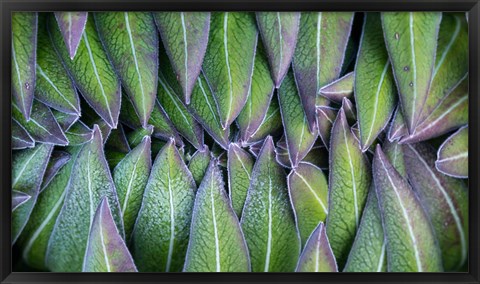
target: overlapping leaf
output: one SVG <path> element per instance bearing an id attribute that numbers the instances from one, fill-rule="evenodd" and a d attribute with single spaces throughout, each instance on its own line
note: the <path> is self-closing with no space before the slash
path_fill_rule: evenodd
<path id="1" fill-rule="evenodd" d="M 64 42 L 67 48 L 70 58 L 72 61 L 75 56 L 84 32 L 88 16 L 88 12 L 55 12 L 55 17 L 63 37 Z"/>
<path id="2" fill-rule="evenodd" d="M 300 257 L 296 268 L 296 272 L 338 272 L 338 268 L 336 262 L 335 257 L 329 243 L 324 224 L 320 222 L 309 238 L 305 247 Z"/>
<path id="3" fill-rule="evenodd" d="M 436 168 L 441 172 L 448 175 L 455 177 L 468 178 L 468 126 L 461 128 L 444 141 L 438 150 L 437 159 L 435 163 Z"/>
<path id="4" fill-rule="evenodd" d="M 235 143 L 230 143 L 228 150 L 228 188 L 229 196 L 231 200 L 233 209 L 240 220 L 247 195 L 248 190 L 252 176 L 252 172 L 254 161 L 249 153 L 244 150 Z"/>

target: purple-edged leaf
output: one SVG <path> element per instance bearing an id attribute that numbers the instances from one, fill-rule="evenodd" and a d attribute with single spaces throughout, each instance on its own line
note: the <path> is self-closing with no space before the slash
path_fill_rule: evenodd
<path id="1" fill-rule="evenodd" d="M 305 245 L 309 237 L 320 222 L 324 222 L 328 212 L 328 189 L 327 180 L 321 169 L 310 163 L 300 162 L 298 166 L 291 171 L 287 178 L 289 194 L 295 214 L 297 225 L 303 245 Z"/>
<path id="2" fill-rule="evenodd" d="M 282 120 L 280 108 L 279 103 L 277 98 L 273 97 L 268 108 L 263 120 L 258 128 L 250 137 L 247 141 L 241 144 L 247 145 L 257 143 L 262 141 L 266 136 L 271 135 L 273 136 L 281 132 L 282 128 Z"/>
<path id="3" fill-rule="evenodd" d="M 241 12 L 217 12 L 212 14 L 209 40 L 203 64 L 203 71 L 212 89 L 218 108 L 222 127 L 225 129 L 236 119 L 246 102 L 252 79 L 253 67 L 258 35 L 253 13 Z"/>
<path id="4" fill-rule="evenodd" d="M 40 193 L 38 199 L 26 226 L 19 238 L 17 243 L 21 249 L 23 259 L 29 266 L 39 270 L 47 270 L 45 263 L 45 258 L 48 242 L 56 221 L 64 202 L 73 165 L 82 147 L 66 147 L 65 150 L 71 155 L 71 159 L 59 171 Z"/>
<path id="5" fill-rule="evenodd" d="M 289 72 L 284 79 L 281 87 L 279 88 L 278 95 L 280 107 L 285 134 L 287 145 L 289 150 L 289 154 L 291 165 L 295 167 L 307 154 L 313 145 L 318 135 L 317 131 L 310 132 L 307 117 L 305 114 L 304 109 L 295 84 L 295 80 L 292 72 Z"/>
<path id="6" fill-rule="evenodd" d="M 184 162 L 172 138 L 157 155 L 146 186 L 141 208 L 136 221 L 132 238 L 132 250 L 138 269 L 143 272 L 153 272 L 158 271 L 167 272 L 171 271 L 176 272 L 181 271 L 185 258 L 189 235 L 189 229 L 194 202 L 196 186 L 192 176 Z"/>
<path id="7" fill-rule="evenodd" d="M 76 114 L 72 114 L 61 112 L 57 110 L 53 109 L 51 109 L 51 111 L 56 120 L 60 127 L 64 132 L 68 130 L 74 124 L 79 120 L 80 116 Z"/>
<path id="8" fill-rule="evenodd" d="M 117 129 L 112 130 L 105 144 L 105 147 L 112 150 L 124 153 L 129 153 L 131 150 L 131 148 L 128 141 L 122 124 L 118 124 L 118 125 Z"/>
<path id="9" fill-rule="evenodd" d="M 256 158 L 257 158 L 262 146 L 263 146 L 263 140 L 259 140 L 261 141 L 249 145 L 249 152 Z M 288 158 L 288 153 L 287 155 L 287 160 Z M 285 142 L 285 146 L 286 148 L 286 144 Z"/>
<path id="10" fill-rule="evenodd" d="M 353 125 L 356 123 L 357 119 L 357 112 L 355 107 L 351 101 L 347 98 L 343 98 L 342 100 L 342 104 L 341 108 L 343 109 L 347 120 L 349 125 Z"/>
<path id="11" fill-rule="evenodd" d="M 153 126 L 148 124 L 145 128 L 141 127 L 127 134 L 127 140 L 129 144 L 129 145 L 132 149 L 139 145 L 143 140 L 145 136 L 151 136 L 153 132 Z"/>
<path id="12" fill-rule="evenodd" d="M 83 265 L 82 272 L 137 272 L 136 268 L 131 255 L 122 237 L 117 228 L 108 203 L 108 199 L 104 196 L 98 206 L 91 226 Z"/>
<path id="13" fill-rule="evenodd" d="M 253 272 L 286 272 L 294 270 L 301 248 L 300 236 L 296 227 L 293 210 L 289 201 L 287 184 L 284 169 L 275 161 L 275 150 L 272 137 L 268 136 L 264 142 L 254 166 L 252 173 L 250 185 L 242 214 L 241 224 L 249 250 Z"/>
<path id="14" fill-rule="evenodd" d="M 91 141 L 83 145 L 77 157 L 73 166 L 64 204 L 58 217 L 49 242 L 46 255 L 46 265 L 52 271 L 81 271 L 88 240 L 88 233 L 94 218 L 95 210 L 103 197 L 107 197 L 112 206 L 114 218 L 121 235 L 124 235 L 122 218 L 115 188 L 108 165 L 105 159 L 103 148 L 103 142 L 99 127 L 96 124 L 93 128 L 93 137 Z"/>
<path id="15" fill-rule="evenodd" d="M 445 97 L 423 122 L 418 125 L 413 135 L 407 136 L 400 140 L 400 143 L 413 143 L 422 141 L 437 137 L 456 129 L 468 123 L 468 76 L 449 94 Z"/>
<path id="16" fill-rule="evenodd" d="M 354 85 L 355 77 L 355 72 L 351 72 L 321 88 L 320 90 L 320 94 L 330 100 L 339 103 L 341 103 L 344 97 L 351 99 L 353 94 Z"/>
<path id="17" fill-rule="evenodd" d="M 69 145 L 72 146 L 80 145 L 90 141 L 92 139 L 93 135 L 93 130 L 91 129 L 81 121 L 77 121 L 69 130 L 65 131 L 65 134 L 69 141 Z"/>
<path id="18" fill-rule="evenodd" d="M 53 147 L 53 145 L 45 144 L 38 144 L 35 148 L 18 151 L 15 151 L 13 156 L 12 171 L 12 190 L 20 192 L 32 197 L 20 207 L 15 210 L 12 214 L 12 244 L 14 244 L 27 223 L 37 199 L 42 181 Z"/>
<path id="19" fill-rule="evenodd" d="M 450 176 L 464 178 L 468 178 L 468 126 L 466 126 L 461 128 L 444 141 L 438 150 L 437 159 L 435 163 L 436 169 L 445 174 Z"/>
<path id="20" fill-rule="evenodd" d="M 442 252 L 443 266 L 446 271 L 456 271 L 460 269 L 467 259 L 468 247 L 468 190 L 463 181 L 446 176 L 436 170 L 435 165 L 436 155 L 435 150 L 431 145 L 418 143 L 414 145 L 408 144 L 403 146 L 405 155 L 405 163 L 409 180 L 432 224 Z"/>
<path id="21" fill-rule="evenodd" d="M 159 139 L 166 140 L 170 138 L 174 138 L 178 146 L 183 146 L 183 142 L 177 131 L 173 125 L 164 109 L 156 99 L 155 103 L 149 119 L 148 124 L 154 126 L 153 136 Z M 120 121 L 132 129 L 136 129 L 142 126 L 140 121 L 132 104 L 128 97 L 122 95 L 122 103 L 120 115 Z"/>
<path id="22" fill-rule="evenodd" d="M 12 55 L 12 67 L 11 71 L 12 79 L 12 93 L 14 102 L 18 105 L 23 118 L 29 122 L 34 96 L 36 73 L 36 54 L 37 44 L 38 14 L 33 12 L 15 12 L 11 14 L 12 18 Z"/>
<path id="23" fill-rule="evenodd" d="M 396 81 L 403 113 L 409 133 L 413 134 L 415 128 L 419 122 L 421 111 L 427 97 L 434 70 L 436 53 L 437 40 L 442 13 L 438 12 L 383 12 L 381 15 L 385 42 Z"/>
<path id="24" fill-rule="evenodd" d="M 317 121 L 318 133 L 323 143 L 328 150 L 330 146 L 330 141 L 331 129 L 335 119 L 337 115 L 337 110 L 333 108 L 326 106 L 319 106 L 316 108 L 317 116 Z"/>
<path id="25" fill-rule="evenodd" d="M 355 66 L 355 98 L 360 134 L 360 145 L 363 152 L 367 151 L 377 137 L 387 125 L 393 113 L 396 103 L 396 90 L 390 62 L 383 38 L 380 15 L 379 13 L 365 13 L 364 23 L 360 45 Z"/>
<path id="26" fill-rule="evenodd" d="M 386 237 L 387 266 L 388 272 L 440 272 L 443 270 L 440 250 L 437 244 L 436 237 L 421 203 L 407 181 L 400 176 L 400 175 L 390 163 L 378 144 L 377 146 L 373 164 L 373 173 L 374 181 Z"/>
<path id="27" fill-rule="evenodd" d="M 241 217 L 251 179 L 252 170 L 254 164 L 254 160 L 250 154 L 244 150 L 236 143 L 230 143 L 228 150 L 228 188 L 229 196 L 231 200 L 233 209 L 240 220 Z"/>
<path id="28" fill-rule="evenodd" d="M 436 61 L 428 96 L 423 107 L 419 121 L 423 121 L 446 95 L 468 74 L 468 25 L 463 14 L 459 13 L 454 14 L 450 13 L 443 13 L 438 38 Z"/>
<path id="29" fill-rule="evenodd" d="M 338 272 L 337 264 L 327 236 L 326 231 L 324 224 L 320 222 L 308 239 L 304 249 L 300 257 L 296 268 L 296 272 Z"/>
<path id="30" fill-rule="evenodd" d="M 94 16 L 97 29 L 100 38 L 127 95 L 130 99 L 144 128 L 147 124 L 155 102 L 157 91 L 158 62 L 159 54 L 158 46 L 159 42 L 158 36 L 154 21 L 151 13 L 143 12 L 96 12 Z"/>
<path id="31" fill-rule="evenodd" d="M 68 152 L 57 150 L 53 151 L 50 158 L 46 169 L 44 175 L 40 189 L 40 191 L 43 191 L 57 174 L 63 166 L 65 166 L 71 158 L 71 156 Z"/>
<path id="32" fill-rule="evenodd" d="M 398 140 L 405 136 L 408 136 L 408 130 L 405 124 L 405 123 L 402 111 L 400 106 L 397 106 L 388 131 L 388 140 L 392 142 L 396 140 Z"/>
<path id="33" fill-rule="evenodd" d="M 210 12 L 156 12 L 154 16 L 164 46 L 183 92 L 181 97 L 186 104 L 190 104 L 191 94 L 197 79 L 200 73 L 207 46 L 210 27 Z"/>
<path id="34" fill-rule="evenodd" d="M 256 22 L 267 54 L 272 77 L 277 88 L 279 88 L 290 66 L 294 53 L 299 30 L 300 16 L 300 12 L 256 12 Z"/>
<path id="35" fill-rule="evenodd" d="M 188 272 L 250 272 L 250 261 L 247 246 L 240 225 L 225 191 L 223 178 L 216 159 L 212 159 L 206 174 L 198 190 L 195 201 L 190 232 L 190 238 L 183 271 Z"/>
<path id="36" fill-rule="evenodd" d="M 36 71 L 35 98 L 49 106 L 60 111 L 76 115 L 80 115 L 80 103 L 77 91 L 64 66 L 61 59 L 55 51 L 48 32 L 47 25 L 47 13 L 39 13 L 38 34 L 37 58 Z"/>
<path id="37" fill-rule="evenodd" d="M 348 257 L 347 262 L 343 271 L 346 272 L 386 272 L 387 270 L 386 243 L 377 196 L 376 195 L 375 188 L 371 186 L 358 231 Z"/>
<path id="38" fill-rule="evenodd" d="M 407 177 L 405 161 L 404 156 L 404 152 L 402 146 L 397 142 L 395 142 L 385 141 L 382 146 L 383 146 L 383 150 L 385 154 L 389 160 L 392 165 L 402 177 L 406 179 Z"/>
<path id="39" fill-rule="evenodd" d="M 187 107 L 195 118 L 220 146 L 225 149 L 228 149 L 230 130 L 230 128 L 223 129 L 220 120 L 219 114 L 215 104 L 215 100 L 210 88 L 203 74 L 200 74 L 191 94 L 191 103 Z"/>
<path id="40" fill-rule="evenodd" d="M 194 153 L 189 162 L 188 167 L 194 179 L 197 186 L 198 187 L 203 179 L 211 159 L 211 153 L 207 145 L 204 145 L 203 149 L 198 150 Z"/>
<path id="41" fill-rule="evenodd" d="M 87 12 L 55 12 L 55 17 L 57 21 L 59 27 L 62 34 L 63 40 L 67 48 L 68 54 L 71 60 L 74 58 L 78 48 L 84 32 L 87 20 L 88 14 Z"/>
<path id="42" fill-rule="evenodd" d="M 20 191 L 12 190 L 12 212 L 27 202 L 31 197 L 31 196 L 27 194 Z"/>
<path id="43" fill-rule="evenodd" d="M 51 111 L 48 107 L 36 100 L 33 100 L 32 111 L 29 121 L 26 121 L 19 108 L 16 104 L 12 104 L 12 116 L 31 136 L 36 142 L 58 145 L 68 145 L 68 140 L 56 120 Z"/>
<path id="44" fill-rule="evenodd" d="M 358 229 L 362 212 L 366 202 L 368 191 L 371 183 L 370 164 L 365 154 L 363 154 L 357 141 L 351 131 L 346 118 L 345 111 L 341 108 L 333 125 L 330 143 L 329 162 L 330 166 L 329 173 L 329 202 L 328 215 L 326 221 L 326 228 L 328 236 L 340 268 L 343 268 L 348 256 L 349 251 Z"/>
<path id="45" fill-rule="evenodd" d="M 131 150 L 115 167 L 112 173 L 117 192 L 124 224 L 126 240 L 129 241 L 131 236 L 136 219 L 142 203 L 142 199 L 151 169 L 151 140 L 150 136 L 144 136 L 140 144 Z"/>
<path id="46" fill-rule="evenodd" d="M 95 23 L 93 17 L 89 17 L 74 59 L 70 58 L 69 52 L 64 44 L 62 34 L 52 16 L 48 20 L 48 27 L 51 39 L 56 50 L 62 59 L 65 66 L 80 92 L 87 102 L 110 127 L 115 128 L 118 122 L 121 100 L 121 86 L 116 74 L 104 49 L 96 30 Z"/>
<path id="47" fill-rule="evenodd" d="M 251 136 L 258 130 L 267 115 L 268 110 L 271 103 L 275 87 L 272 79 L 270 73 L 267 58 L 262 44 L 259 42 L 257 46 L 257 51 L 255 57 L 254 68 L 250 92 L 246 103 L 236 120 L 236 122 L 240 130 L 241 141 L 248 141 Z"/>
<path id="48" fill-rule="evenodd" d="M 297 44 L 293 61 L 293 68 L 302 103 L 305 110 L 310 131 L 314 130 L 316 121 L 315 112 L 318 97 L 324 99 L 319 101 L 322 106 L 328 104 L 323 97 L 318 96 L 320 89 L 325 85 L 330 83 L 339 77 L 344 59 L 344 56 L 352 25 L 354 13 L 348 12 L 310 12 L 302 14 L 300 21 L 300 27 Z"/>
<path id="49" fill-rule="evenodd" d="M 30 148 L 34 147 L 35 143 L 33 139 L 23 126 L 17 121 L 13 118 L 12 119 L 12 149 L 15 150 Z"/>

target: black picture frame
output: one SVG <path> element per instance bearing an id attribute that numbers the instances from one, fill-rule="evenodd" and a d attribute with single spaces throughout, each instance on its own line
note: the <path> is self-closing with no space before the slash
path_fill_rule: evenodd
<path id="1" fill-rule="evenodd" d="M 479 145 L 479 105 L 480 27 L 480 0 L 366 0 L 216 0 L 123 0 L 119 1 L 109 0 L 0 0 L 0 24 L 2 41 L 0 47 L 0 65 L 2 69 L 0 79 L 0 185 L 0 283 L 64 283 L 68 282 L 85 283 L 93 283 L 108 282 L 117 283 L 230 282 L 245 283 L 288 282 L 335 283 L 346 282 L 369 283 L 379 282 L 398 283 L 408 282 L 413 283 L 479 283 L 480 259 L 480 226 Z M 469 170 L 469 269 L 467 273 L 289 273 L 60 273 L 12 272 L 11 219 L 11 170 L 12 151 L 11 146 L 11 61 L 11 11 L 83 11 L 216 11 L 220 10 L 237 11 L 408 11 L 463 11 L 469 13 L 469 94 Z"/>

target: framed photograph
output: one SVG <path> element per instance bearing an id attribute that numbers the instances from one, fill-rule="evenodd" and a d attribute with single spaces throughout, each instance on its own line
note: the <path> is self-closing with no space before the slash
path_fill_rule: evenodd
<path id="1" fill-rule="evenodd" d="M 1 193 L 1 283 L 68 282 L 328 282 L 398 282 L 479 283 L 479 218 L 478 171 L 479 49 L 480 5 L 478 0 L 448 1 L 237 1 L 93 1 L 1 1 L 1 131 L 0 169 Z"/>

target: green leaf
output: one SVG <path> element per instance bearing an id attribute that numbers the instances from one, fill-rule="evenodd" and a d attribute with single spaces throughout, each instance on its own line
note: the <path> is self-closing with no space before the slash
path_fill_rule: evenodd
<path id="1" fill-rule="evenodd" d="M 373 163 L 373 175 L 386 237 L 387 264 L 389 272 L 442 272 L 442 267 L 441 256 L 434 233 L 427 216 L 420 202 L 405 178 L 404 180 L 387 159 L 380 146 L 378 144 Z"/>
<path id="2" fill-rule="evenodd" d="M 288 184 L 289 194 L 293 207 L 295 213 L 296 221 L 303 245 L 305 245 L 307 240 L 320 222 L 324 222 L 328 212 L 328 202 L 327 198 L 328 194 L 328 186 L 326 178 L 321 169 L 310 163 L 302 162 L 298 164 L 298 166 L 291 171 L 287 178 Z"/>
<path id="3" fill-rule="evenodd" d="M 467 124 L 468 122 L 468 76 L 451 92 L 447 95 L 422 123 L 419 124 L 415 130 L 415 133 L 400 140 L 400 144 L 407 143 L 414 143 L 434 138 L 449 132 Z"/>
<path id="4" fill-rule="evenodd" d="M 437 170 L 445 174 L 453 177 L 462 178 L 468 178 L 468 125 L 461 128 L 444 141 L 444 142 L 440 147 L 438 151 L 437 158 L 435 165 Z"/>
<path id="5" fill-rule="evenodd" d="M 159 56 L 158 45 L 158 36 L 154 21 L 151 13 L 143 12 L 96 12 L 94 15 L 96 25 L 100 38 L 112 64 L 120 78 L 122 85 L 131 101 L 138 115 L 142 126 L 146 127 L 155 103 L 157 88 L 158 60 Z"/>
<path id="6" fill-rule="evenodd" d="M 72 60 L 68 51 L 63 41 L 62 35 L 54 19 L 50 17 L 48 22 L 48 27 L 51 38 L 56 50 L 62 59 L 65 66 L 80 92 L 88 103 L 95 111 L 110 127 L 115 128 L 118 122 L 118 118 L 120 110 L 121 92 L 121 86 L 116 74 L 104 49 L 96 30 L 94 21 L 91 16 L 87 22 L 74 59 Z"/>
<path id="7" fill-rule="evenodd" d="M 451 90 L 454 87 L 467 76 L 468 70 L 468 24 L 464 16 L 460 13 L 451 14 L 443 13 L 438 38 L 435 67 L 433 71 L 432 80 L 428 94 L 419 119 L 420 122 L 424 120 L 438 104 Z"/>
<path id="8" fill-rule="evenodd" d="M 405 162 L 404 156 L 404 152 L 401 145 L 398 143 L 394 141 L 394 142 L 385 141 L 382 146 L 383 146 L 383 150 L 385 154 L 389 160 L 392 165 L 402 177 L 406 179 L 407 177 Z"/>
<path id="9" fill-rule="evenodd" d="M 71 146 L 75 146 L 83 144 L 89 142 L 93 137 L 93 131 L 81 121 L 77 121 L 70 129 L 65 132 L 65 134 L 69 141 L 69 145 Z"/>
<path id="10" fill-rule="evenodd" d="M 80 43 L 86 25 L 88 14 L 87 12 L 55 12 L 55 17 L 57 21 L 59 27 L 62 34 L 63 39 L 68 51 L 69 56 L 72 61 L 74 58 Z"/>
<path id="11" fill-rule="evenodd" d="M 131 236 L 136 219 L 142 203 L 142 199 L 149 176 L 151 167 L 151 140 L 149 136 L 145 136 L 142 140 L 141 143 L 132 150 L 117 164 L 112 173 L 117 192 L 125 230 L 126 240 L 129 241 Z"/>
<path id="12" fill-rule="evenodd" d="M 203 74 L 200 74 L 191 94 L 191 104 L 187 107 L 195 118 L 219 145 L 224 149 L 228 149 L 230 130 L 230 128 L 223 129 L 220 122 L 220 118 L 215 104 L 215 100 L 210 88 Z"/>
<path id="13" fill-rule="evenodd" d="M 408 131 L 406 127 L 402 111 L 400 106 L 397 106 L 389 129 L 388 132 L 388 139 L 389 141 L 393 141 L 398 140 L 405 136 L 408 136 Z"/>
<path id="14" fill-rule="evenodd" d="M 310 131 L 313 131 L 315 127 L 315 107 L 317 104 L 317 95 L 323 86 L 330 83 L 339 77 L 344 59 L 344 56 L 352 25 L 354 13 L 350 12 L 303 12 L 301 18 L 297 44 L 293 61 L 293 68 L 298 90 L 306 115 Z"/>
<path id="15" fill-rule="evenodd" d="M 352 133 L 348 124 L 343 106 L 339 112 L 332 128 L 329 157 L 330 164 L 329 179 L 329 212 L 326 221 L 326 230 L 339 267 L 342 269 L 347 259 L 349 251 L 354 239 L 359 226 L 361 215 L 367 199 L 368 190 L 371 183 L 370 164 L 366 156 L 362 152 L 357 141 Z"/>
<path id="16" fill-rule="evenodd" d="M 38 144 L 35 148 L 17 151 L 13 154 L 12 173 L 12 190 L 20 192 L 32 197 L 12 213 L 12 236 L 12 244 L 14 244 L 27 223 L 31 215 L 31 213 L 37 200 L 45 170 L 53 148 L 53 145 L 45 144 Z"/>
<path id="17" fill-rule="evenodd" d="M 301 100 L 298 94 L 293 73 L 289 72 L 283 81 L 282 85 L 279 89 L 278 94 L 279 101 L 282 118 L 291 164 L 295 167 L 307 154 L 313 145 L 317 137 L 317 132 L 309 132 L 308 120 L 303 108 Z"/>
<path id="18" fill-rule="evenodd" d="M 13 212 L 18 208 L 27 202 L 31 197 L 31 196 L 22 192 L 14 190 L 12 190 L 12 212 Z"/>
<path id="19" fill-rule="evenodd" d="M 35 98 L 49 106 L 63 112 L 80 115 L 80 101 L 75 87 L 63 65 L 62 61 L 55 51 L 49 36 L 46 23 L 47 18 L 45 13 L 41 13 L 39 18 L 38 33 L 37 59 L 36 70 Z"/>
<path id="20" fill-rule="evenodd" d="M 88 239 L 88 233 L 94 218 L 95 210 L 102 198 L 106 196 L 111 204 L 114 217 L 118 228 L 123 236 L 123 225 L 122 218 L 114 184 L 103 151 L 103 142 L 99 127 L 96 124 L 93 129 L 93 137 L 91 141 L 83 145 L 73 167 L 70 180 L 68 186 L 64 204 L 58 217 L 49 242 L 46 255 L 46 265 L 52 271 L 81 271 Z"/>
<path id="21" fill-rule="evenodd" d="M 262 142 L 265 137 L 269 135 L 275 135 L 281 131 L 282 127 L 282 120 L 280 108 L 277 98 L 272 98 L 272 99 L 266 113 L 264 118 L 257 130 L 251 135 L 245 143 L 241 143 L 246 145 L 251 144 Z"/>
<path id="22" fill-rule="evenodd" d="M 162 271 L 181 271 L 185 258 L 189 235 L 189 229 L 196 187 L 192 176 L 175 146 L 172 138 L 163 148 L 156 158 L 152 168 L 144 194 L 141 208 L 137 218 L 132 238 L 132 250 L 138 269 L 143 272 Z"/>
<path id="23" fill-rule="evenodd" d="M 268 136 L 263 144 L 252 172 L 251 181 L 244 207 L 241 220 L 242 227 L 249 250 L 253 272 L 283 272 L 294 271 L 300 251 L 301 244 L 298 231 L 295 223 L 294 214 L 289 201 L 287 185 L 284 170 L 275 160 L 274 146 L 272 138 Z"/>
<path id="24" fill-rule="evenodd" d="M 196 149 L 201 149 L 203 145 L 203 130 L 197 122 L 188 111 L 186 107 L 176 94 L 169 83 L 172 81 L 167 81 L 164 74 L 160 73 L 159 76 L 158 95 L 158 99 L 161 105 L 162 106 L 175 127 L 181 135 L 187 139 Z"/>
<path id="25" fill-rule="evenodd" d="M 172 66 L 177 75 L 177 79 L 182 88 L 183 94 L 182 99 L 187 105 L 190 104 L 190 98 L 198 77 L 200 73 L 207 46 L 210 26 L 210 12 L 158 12 L 153 14 L 162 39 L 163 44 L 166 50 Z"/>
<path id="26" fill-rule="evenodd" d="M 258 130 L 267 115 L 268 110 L 272 100 L 274 88 L 274 84 L 270 74 L 267 58 L 262 44 L 259 42 L 257 46 L 257 51 L 255 57 L 254 68 L 250 92 L 245 105 L 236 120 L 237 125 L 240 130 L 240 136 L 242 141 L 248 141 L 251 136 Z"/>
<path id="27" fill-rule="evenodd" d="M 154 127 L 152 135 L 159 139 L 167 140 L 172 137 L 176 140 L 178 146 L 183 146 L 183 142 L 177 131 L 170 120 L 163 107 L 159 103 L 156 99 L 148 123 Z M 120 121 L 132 129 L 136 129 L 142 126 L 137 114 L 130 100 L 127 96 L 122 96 L 122 102 L 120 114 Z"/>
<path id="28" fill-rule="evenodd" d="M 352 125 L 356 123 L 357 120 L 356 109 L 352 102 L 348 99 L 347 98 L 343 98 L 342 100 L 342 104 L 341 106 L 344 111 L 348 124 Z"/>
<path id="29" fill-rule="evenodd" d="M 355 66 L 355 97 L 360 134 L 360 145 L 363 152 L 367 151 L 370 146 L 387 125 L 394 111 L 396 104 L 396 93 L 395 84 L 387 51 L 386 52 L 381 25 L 380 13 L 367 13 L 365 15 L 362 36 Z"/>
<path id="30" fill-rule="evenodd" d="M 35 143 L 33 139 L 23 126 L 16 120 L 12 117 L 12 149 L 15 150 L 30 148 L 34 147 Z"/>
<path id="31" fill-rule="evenodd" d="M 12 104 L 12 116 L 31 136 L 36 142 L 66 146 L 68 144 L 68 140 L 56 120 L 51 111 L 48 107 L 36 100 L 33 100 L 32 111 L 29 121 L 26 121 L 23 116 L 20 109 L 16 104 Z"/>
<path id="32" fill-rule="evenodd" d="M 328 150 L 330 146 L 330 141 L 331 129 L 338 112 L 336 109 L 326 106 L 319 106 L 316 108 L 317 116 L 317 121 L 318 133 L 323 143 Z"/>
<path id="33" fill-rule="evenodd" d="M 198 190 L 195 202 L 192 219 L 189 243 L 184 268 L 184 272 L 250 272 L 250 263 L 247 246 L 240 225 L 225 191 L 223 178 L 216 159 L 212 159 L 206 174 Z"/>
<path id="34" fill-rule="evenodd" d="M 135 265 L 121 234 L 117 228 L 108 203 L 108 199 L 104 196 L 98 206 L 91 226 L 83 265 L 82 272 L 137 272 Z"/>
<path id="35" fill-rule="evenodd" d="M 43 191 L 44 189 L 52 180 L 58 173 L 62 167 L 66 165 L 71 158 L 71 156 L 68 152 L 57 150 L 52 152 L 45 171 L 43 178 L 42 183 L 40 187 L 40 191 Z"/>
<path id="36" fill-rule="evenodd" d="M 52 113 L 60 127 L 63 131 L 67 131 L 73 124 L 79 120 L 80 116 L 76 114 L 72 114 L 61 112 L 57 110 L 53 109 L 50 109 Z"/>
<path id="37" fill-rule="evenodd" d="M 151 136 L 153 132 L 153 126 L 151 125 L 147 125 L 146 128 L 141 127 L 131 132 L 127 135 L 127 140 L 131 148 L 134 148 L 140 144 L 143 140 L 145 136 Z"/>
<path id="38" fill-rule="evenodd" d="M 356 237 L 349 254 L 347 262 L 343 271 L 346 272 L 387 272 L 386 244 L 382 222 L 381 215 L 375 190 L 373 186 L 370 189 L 365 207 Z"/>
<path id="39" fill-rule="evenodd" d="M 289 68 L 294 54 L 299 29 L 300 17 L 300 12 L 256 12 L 256 21 L 267 54 L 271 72 L 271 75 L 277 88 L 279 87 Z"/>
<path id="40" fill-rule="evenodd" d="M 335 257 L 329 243 L 324 224 L 321 221 L 309 237 L 305 247 L 300 257 L 296 268 L 296 272 L 338 272 L 338 268 L 336 262 Z"/>
<path id="41" fill-rule="evenodd" d="M 339 103 L 341 103 L 344 97 L 351 99 L 353 94 L 354 89 L 355 73 L 351 72 L 342 77 L 326 85 L 319 90 L 320 94 L 330 100 Z"/>
<path id="42" fill-rule="evenodd" d="M 458 271 L 463 265 L 467 259 L 468 247 L 468 190 L 463 181 L 446 176 L 436 170 L 435 165 L 436 156 L 435 149 L 429 145 L 425 144 L 418 144 L 412 145 L 408 144 L 404 146 L 405 162 L 409 180 L 422 205 L 431 221 L 442 252 L 443 266 L 446 271 Z"/>
<path id="43" fill-rule="evenodd" d="M 384 12 L 381 14 L 385 43 L 387 48 L 398 90 L 403 112 L 409 133 L 413 134 L 415 128 L 419 122 L 421 111 L 427 97 L 435 65 L 436 50 L 438 34 L 442 13 L 438 12 Z"/>
<path id="44" fill-rule="evenodd" d="M 250 154 L 244 150 L 236 143 L 230 143 L 228 150 L 228 190 L 230 199 L 234 210 L 240 220 L 247 195 L 248 190 L 251 179 L 251 177 L 254 161 Z"/>
<path id="45" fill-rule="evenodd" d="M 196 151 L 191 158 L 189 162 L 188 167 L 194 179 L 197 186 L 199 186 L 205 174 L 211 159 L 211 153 L 207 145 L 204 145 L 204 148 Z"/>
<path id="46" fill-rule="evenodd" d="M 252 78 L 254 60 L 258 35 L 253 13 L 239 12 L 219 12 L 217 13 L 212 13 L 209 40 L 203 64 L 203 71 L 211 87 L 216 101 L 220 116 L 222 127 L 225 129 L 235 120 L 244 106 L 247 100 Z"/>
<path id="47" fill-rule="evenodd" d="M 118 124 L 118 125 L 117 129 L 112 130 L 105 144 L 105 148 L 107 149 L 125 153 L 129 153 L 131 150 L 129 143 L 122 124 Z"/>
<path id="48" fill-rule="evenodd" d="M 14 102 L 18 105 L 21 113 L 26 121 L 29 121 L 34 97 L 36 73 L 36 67 L 37 29 L 38 17 L 37 13 L 29 12 L 12 12 L 12 32 L 12 67 L 11 71 L 12 77 L 12 94 Z"/>
<path id="49" fill-rule="evenodd" d="M 67 147 L 66 150 L 72 156 L 69 160 L 42 190 L 39 195 L 38 199 L 26 226 L 19 238 L 18 244 L 22 251 L 23 260 L 30 266 L 37 269 L 42 270 L 46 270 L 45 259 L 48 242 L 65 199 L 68 184 L 74 163 L 82 147 Z"/>

